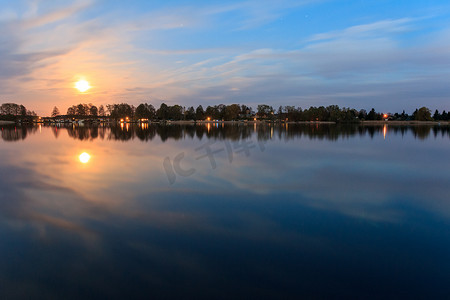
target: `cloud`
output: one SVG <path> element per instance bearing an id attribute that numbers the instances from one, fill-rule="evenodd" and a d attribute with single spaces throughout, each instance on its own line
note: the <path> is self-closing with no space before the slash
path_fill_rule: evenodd
<path id="1" fill-rule="evenodd" d="M 403 45 L 397 37 L 398 34 L 411 31 L 418 26 L 420 20 L 406 19 L 387 20 L 350 27 L 343 30 L 315 35 L 301 48 L 294 50 L 274 49 L 270 48 L 253 50 L 249 52 L 223 58 L 207 68 L 200 68 L 195 64 L 173 71 L 172 81 L 167 86 L 185 86 L 184 97 L 188 99 L 210 99 L 214 102 L 221 102 L 229 103 L 237 101 L 256 102 L 266 101 L 283 104 L 330 104 L 351 105 L 364 108 L 378 102 L 378 109 L 400 109 L 428 103 L 441 109 L 447 85 L 446 72 L 441 66 L 450 60 L 450 55 L 444 49 L 448 49 L 448 43 L 445 38 L 446 30 L 436 36 L 427 44 Z M 241 93 L 235 93 L 238 88 Z"/>
<path id="2" fill-rule="evenodd" d="M 0 87 L 3 93 L 13 93 L 19 87 L 14 84 L 14 80 L 23 76 L 29 79 L 33 78 L 31 74 L 37 69 L 40 69 L 46 66 L 45 60 L 54 59 L 66 54 L 70 51 L 70 43 L 65 43 L 54 45 L 47 41 L 51 39 L 48 28 L 40 32 L 39 27 L 44 26 L 62 20 L 88 6 L 88 1 L 77 2 L 74 5 L 51 11 L 45 14 L 37 16 L 35 13 L 29 13 L 21 19 L 17 18 L 12 18 L 6 21 L 0 23 L 0 65 L 2 66 L 0 70 Z"/>
<path id="3" fill-rule="evenodd" d="M 31 13 L 28 13 L 29 18 L 25 18 L 21 24 L 24 28 L 29 29 L 33 29 L 67 19 L 81 12 L 93 4 L 93 2 L 89 0 L 79 0 L 67 6 L 55 9 L 40 15 L 36 14 L 38 7 L 36 3 L 31 5 Z"/>
<path id="4" fill-rule="evenodd" d="M 207 7 L 203 10 L 203 14 L 207 15 L 218 16 L 225 14 L 229 15 L 230 13 L 234 13 L 233 21 L 238 21 L 234 23 L 235 28 L 232 30 L 250 30 L 269 24 L 282 18 L 288 12 L 308 4 L 322 2 L 317 0 L 303 1 L 288 1 L 282 0 L 278 1 L 262 0 L 257 1 L 244 1 L 228 4 L 224 4 Z"/>
<path id="5" fill-rule="evenodd" d="M 1 214 L 3 220 L 11 221 L 16 224 L 21 223 L 32 223 L 40 236 L 45 235 L 45 227 L 50 227 L 71 232 L 85 238 L 95 238 L 95 233 L 80 224 L 76 220 L 66 219 L 62 217 L 56 206 L 47 205 L 53 201 L 49 199 L 44 200 L 38 196 L 44 191 L 49 195 L 58 196 L 65 195 L 59 199 L 65 199 L 68 206 L 72 198 L 76 199 L 79 206 L 79 200 L 84 200 L 82 196 L 73 190 L 59 185 L 47 183 L 45 175 L 38 176 L 29 169 L 16 166 L 2 164 L 0 175 L 1 180 L 0 189 L 2 191 L 0 201 Z M 33 191 L 33 197 L 29 197 L 29 191 Z M 82 205 L 86 206 L 85 201 L 82 201 Z M 46 210 L 41 209 L 46 206 Z"/>
<path id="6" fill-rule="evenodd" d="M 391 20 L 384 20 L 372 23 L 365 24 L 353 26 L 347 28 L 343 30 L 327 32 L 314 35 L 313 37 L 308 40 L 312 41 L 316 41 L 334 39 L 341 38 L 348 38 L 352 39 L 359 38 L 379 36 L 386 36 L 386 34 L 396 34 L 401 33 L 412 30 L 411 22 L 412 24 L 416 19 L 406 18 L 401 18 L 403 19 Z"/>
<path id="7" fill-rule="evenodd" d="M 348 26 L 341 29 L 288 37 L 293 40 L 290 46 L 265 39 L 254 43 L 245 43 L 243 37 L 253 38 L 254 33 L 263 31 L 265 26 L 318 1 L 290 2 L 250 1 L 222 4 L 173 6 L 152 4 L 144 10 L 136 3 L 120 10 L 113 5 L 100 14 L 95 12 L 104 7 L 102 3 L 90 1 L 75 1 L 52 8 L 42 1 L 33 1 L 24 13 L 8 8 L 0 15 L 0 82 L 1 96 L 4 101 L 21 102 L 33 110 L 36 102 L 47 109 L 38 113 L 48 114 L 57 102 L 62 110 L 80 100 L 72 87 L 76 78 L 87 77 L 95 88 L 85 95 L 84 101 L 100 104 L 122 101 L 138 104 L 141 100 L 192 105 L 242 102 L 250 104 L 264 102 L 274 105 L 298 105 L 302 106 L 335 104 L 365 109 L 368 105 L 385 110 L 412 109 L 431 98 L 430 107 L 444 109 L 443 95 L 449 92 L 445 65 L 450 63 L 448 27 L 439 32 L 425 30 L 427 18 L 408 17 L 380 20 Z M 240 36 L 236 40 L 229 37 Z"/>

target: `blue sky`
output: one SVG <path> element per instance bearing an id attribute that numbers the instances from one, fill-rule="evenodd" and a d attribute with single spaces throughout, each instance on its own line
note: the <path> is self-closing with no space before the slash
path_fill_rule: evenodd
<path id="1" fill-rule="evenodd" d="M 147 101 L 154 105 L 179 103 L 186 106 L 245 103 L 255 106 L 260 102 L 275 106 L 292 105 L 304 107 L 336 104 L 342 106 L 369 109 L 373 107 L 383 112 L 411 111 L 417 107 L 427 106 L 433 109 L 450 109 L 450 4 L 446 1 L 315 1 L 130 1 L 83 0 L 77 1 L 0 1 L 0 102 L 22 103 L 42 114 L 49 114 L 54 104 L 64 112 L 69 105 L 88 102 L 99 104 L 126 102 L 136 105 Z M 75 82 L 81 78 L 89 81 L 93 88 L 87 93 L 81 94 L 73 88 Z"/>

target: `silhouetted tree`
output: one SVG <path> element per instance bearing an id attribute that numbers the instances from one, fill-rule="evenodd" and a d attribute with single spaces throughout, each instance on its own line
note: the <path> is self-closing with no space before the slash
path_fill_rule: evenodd
<path id="1" fill-rule="evenodd" d="M 103 117 L 104 115 L 105 117 L 105 109 L 103 105 L 101 105 L 99 106 L 98 115 Z"/>
<path id="2" fill-rule="evenodd" d="M 192 106 L 188 108 L 185 113 L 186 119 L 187 120 L 196 120 L 196 115 L 195 110 Z"/>
<path id="3" fill-rule="evenodd" d="M 400 114 L 400 119 L 403 120 L 403 121 L 408 119 L 409 117 L 409 115 L 405 113 L 405 112 L 403 109 L 401 116 Z"/>
<path id="4" fill-rule="evenodd" d="M 421 107 L 415 114 L 415 120 L 420 121 L 430 121 L 432 120 L 431 115 L 431 113 L 429 109 L 425 107 Z"/>
<path id="5" fill-rule="evenodd" d="M 98 115 L 98 109 L 95 105 L 91 105 L 93 106 L 90 106 L 89 110 L 89 114 L 92 116 L 97 117 Z"/>
<path id="6" fill-rule="evenodd" d="M 134 117 L 134 113 L 135 111 L 134 106 L 124 103 L 120 103 L 122 104 L 115 104 L 108 107 L 108 108 L 111 112 L 110 114 L 112 118 L 119 119 L 124 118 L 132 118 Z"/>
<path id="7" fill-rule="evenodd" d="M 365 120 L 367 117 L 367 111 L 365 109 L 361 109 L 359 112 L 358 117 L 360 120 Z"/>
<path id="8" fill-rule="evenodd" d="M 72 107 L 69 107 L 67 111 L 67 115 L 72 116 L 74 116 L 76 113 L 76 107 L 74 106 L 70 106 Z"/>
<path id="9" fill-rule="evenodd" d="M 77 104 L 76 111 L 76 115 L 79 116 L 83 116 L 87 115 L 87 113 L 85 109 L 85 105 L 81 104 L 79 104 L 78 106 Z"/>
<path id="10" fill-rule="evenodd" d="M 158 119 L 163 120 L 167 120 L 169 116 L 169 110 L 168 106 L 164 103 L 162 103 L 156 113 Z"/>
<path id="11" fill-rule="evenodd" d="M 202 105 L 199 105 L 196 109 L 196 120 L 204 120 L 205 118 L 205 113 L 203 108 Z"/>
<path id="12" fill-rule="evenodd" d="M 179 105 L 175 105 L 173 106 L 169 106 L 168 108 L 169 112 L 169 116 L 168 118 L 172 120 L 182 120 L 183 118 L 183 107 L 182 107 Z"/>
<path id="13" fill-rule="evenodd" d="M 138 119 L 147 119 L 151 120 L 154 119 L 155 115 L 155 110 L 153 106 L 154 105 L 143 103 L 136 108 L 135 115 Z"/>
<path id="14" fill-rule="evenodd" d="M 22 116 L 26 116 L 27 114 L 27 110 L 25 106 L 24 105 L 20 105 L 20 115 Z"/>
<path id="15" fill-rule="evenodd" d="M 55 117 L 60 115 L 60 113 L 59 109 L 55 106 L 53 109 L 52 114 L 51 112 L 51 117 Z"/>
<path id="16" fill-rule="evenodd" d="M 238 104 L 232 104 L 230 105 L 225 107 L 225 111 L 224 118 L 226 120 L 237 120 L 240 113 L 240 108 Z"/>
<path id="17" fill-rule="evenodd" d="M 274 111 L 273 107 L 265 104 L 263 104 L 257 106 L 257 113 L 259 118 L 265 118 L 272 119 L 273 117 Z"/>
<path id="18" fill-rule="evenodd" d="M 219 114 L 216 108 L 211 106 L 209 106 L 206 108 L 205 115 L 207 117 L 208 119 L 208 117 L 212 119 L 217 119 Z"/>
<path id="19" fill-rule="evenodd" d="M 438 113 L 440 112 L 436 109 L 434 114 L 433 117 L 434 120 L 441 120 L 442 116 L 442 115 Z"/>

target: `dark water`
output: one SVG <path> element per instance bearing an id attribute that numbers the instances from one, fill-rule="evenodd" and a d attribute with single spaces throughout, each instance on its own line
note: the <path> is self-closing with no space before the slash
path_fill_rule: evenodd
<path id="1" fill-rule="evenodd" d="M 74 298 L 271 299 L 448 299 L 450 292 L 450 127 L 281 126 L 225 126 L 221 125 L 125 127 L 36 127 L 30 128 L 2 127 L 0 145 L 0 298 Z M 82 163 L 79 157 L 83 152 L 91 155 L 88 163 Z"/>

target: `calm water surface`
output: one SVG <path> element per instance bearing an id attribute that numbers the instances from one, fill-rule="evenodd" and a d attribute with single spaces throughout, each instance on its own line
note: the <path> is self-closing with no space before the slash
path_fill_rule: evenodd
<path id="1" fill-rule="evenodd" d="M 0 144 L 0 298 L 96 298 L 253 299 L 272 298 L 295 299 L 372 299 L 444 299 L 450 296 L 450 131 L 448 127 L 280 126 L 213 125 L 196 126 L 48 127 L 2 127 Z"/>

